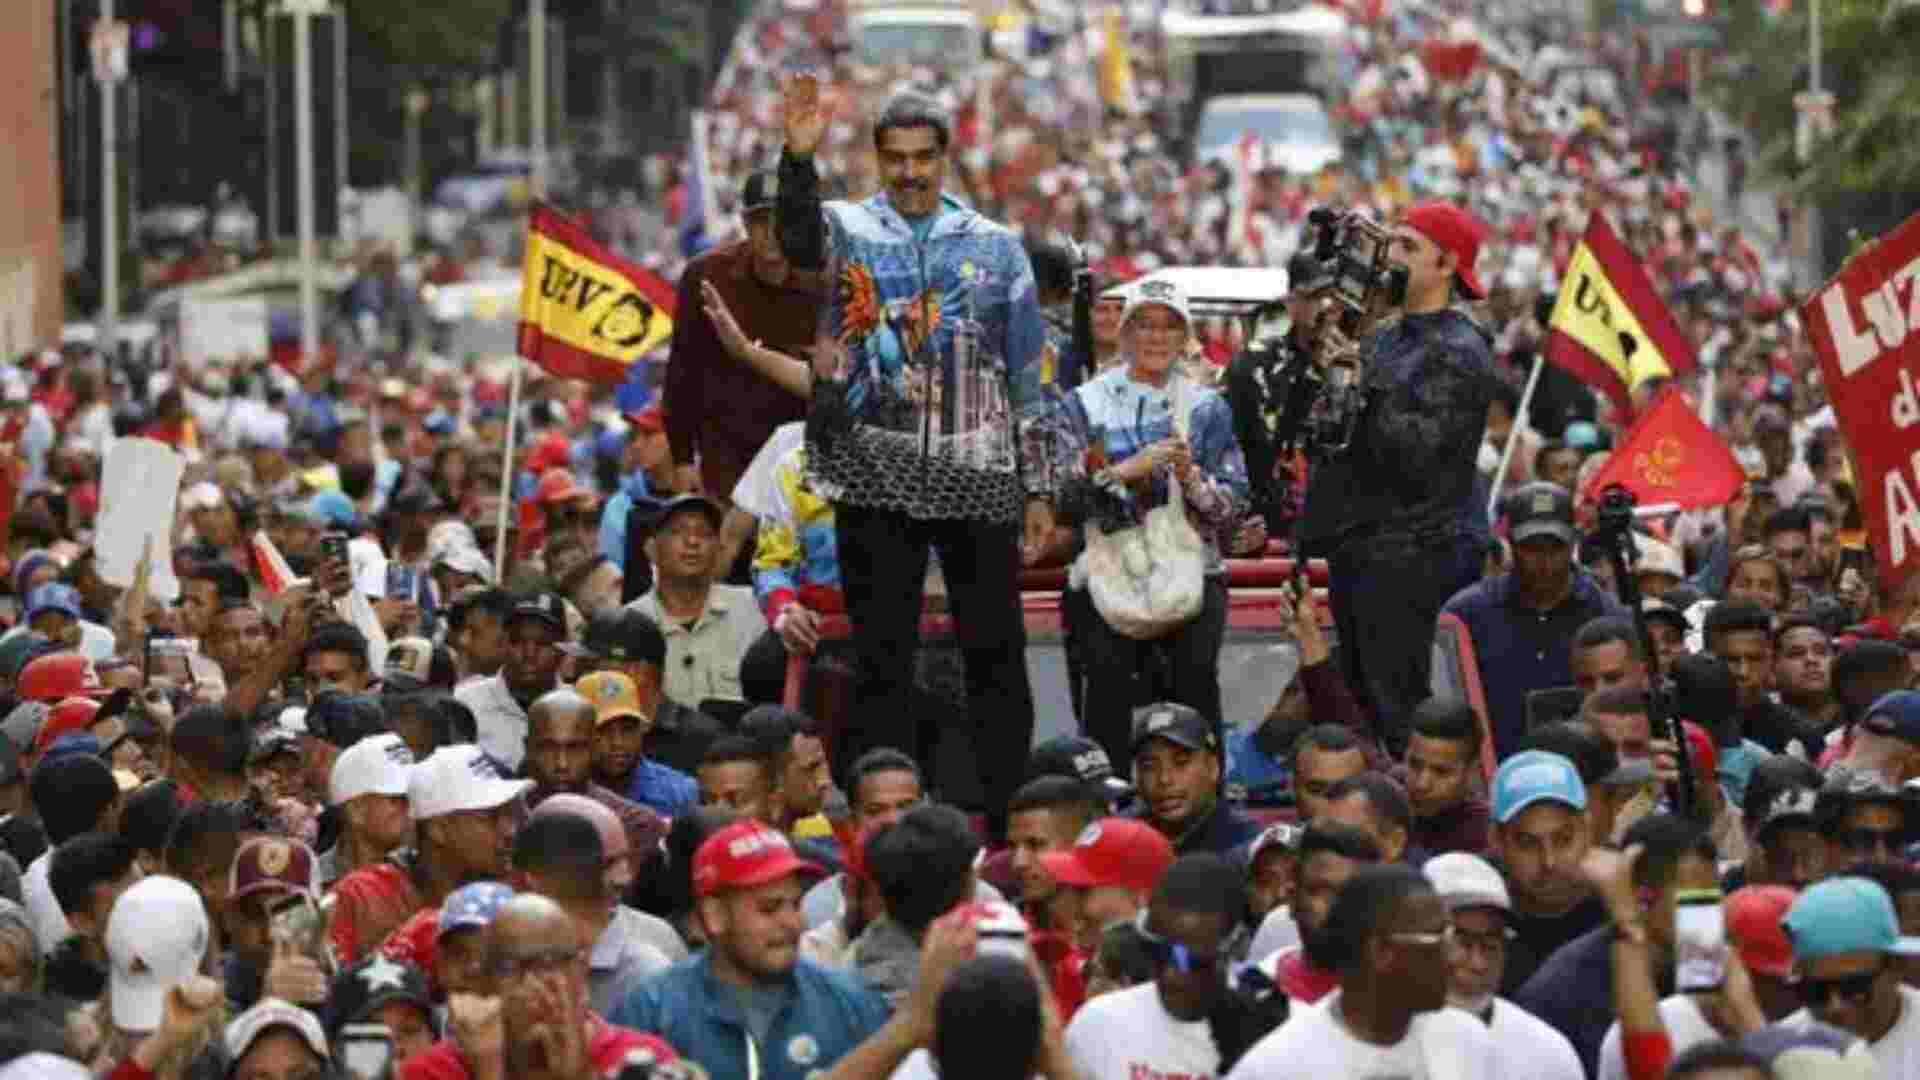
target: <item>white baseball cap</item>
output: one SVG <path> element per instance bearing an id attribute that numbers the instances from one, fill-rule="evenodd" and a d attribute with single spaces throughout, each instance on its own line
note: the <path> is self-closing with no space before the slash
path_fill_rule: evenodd
<path id="1" fill-rule="evenodd" d="M 329 805 L 340 806 L 362 794 L 401 796 L 409 796 L 411 771 L 415 762 L 411 751 L 399 734 L 383 733 L 364 737 L 339 755 L 330 772 L 328 791 Z"/>
<path id="2" fill-rule="evenodd" d="M 1479 907 L 1491 907 L 1507 912 L 1512 912 L 1510 896 L 1502 875 L 1482 857 L 1465 852 L 1449 852 L 1430 859 L 1423 865 L 1422 872 L 1449 910 Z"/>
<path id="3" fill-rule="evenodd" d="M 413 768 L 408 789 L 412 816 L 417 820 L 426 820 L 457 812 L 494 809 L 518 798 L 533 786 L 532 781 L 508 779 L 500 765 L 474 744 L 459 744 L 440 748 Z"/>
<path id="4" fill-rule="evenodd" d="M 168 991 L 195 975 L 204 961 L 210 939 L 210 923 L 200 896 L 189 884 L 173 876 L 157 875 L 142 879 L 124 892 L 113 905 L 107 925 L 106 946 L 110 962 L 110 1009 L 115 1027 L 140 1033 L 155 1031 L 161 1023 Z"/>
<path id="5" fill-rule="evenodd" d="M 324 1059 L 328 1057 L 328 1044 L 320 1021 L 311 1012 L 280 999 L 268 997 L 263 999 L 230 1022 L 225 1029 L 224 1038 L 228 1061 L 237 1063 L 260 1037 L 272 1029 L 282 1027 L 293 1030 L 314 1054 Z"/>
<path id="6" fill-rule="evenodd" d="M 1635 536 L 1635 542 L 1638 547 L 1638 556 L 1634 568 L 1635 573 L 1659 573 L 1671 576 L 1677 580 L 1685 578 L 1684 561 L 1679 551 L 1674 547 L 1654 538 L 1646 536 Z"/>
<path id="7" fill-rule="evenodd" d="M 1192 322 L 1189 300 L 1183 288 L 1171 279 L 1151 277 L 1132 283 L 1122 315 L 1121 324 L 1125 325 L 1139 309 L 1149 305 L 1159 305 L 1170 309 L 1180 316 L 1183 323 L 1191 330 Z"/>

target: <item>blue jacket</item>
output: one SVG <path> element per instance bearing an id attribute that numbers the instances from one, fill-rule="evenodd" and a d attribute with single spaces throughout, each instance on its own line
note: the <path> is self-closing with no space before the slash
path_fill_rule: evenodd
<path id="1" fill-rule="evenodd" d="M 608 1021 L 662 1037 L 684 1057 L 699 1062 L 712 1077 L 733 1080 L 801 1080 L 825 1070 L 885 1025 L 891 1011 L 883 998 L 851 976 L 798 959 L 791 974 L 792 998 L 775 1021 L 768 1046 L 753 1043 L 735 991 L 713 977 L 710 950 L 706 950 L 643 982 L 616 1005 Z"/>
<path id="2" fill-rule="evenodd" d="M 1051 494 L 1040 448 L 1028 442 L 1025 432 L 1044 417 L 1047 403 L 1041 384 L 1046 336 L 1031 267 L 1018 234 L 945 195 L 932 221 L 917 232 L 881 192 L 858 202 L 823 201 L 811 160 L 782 156 L 778 211 L 781 245 L 797 268 L 825 268 L 833 292 L 822 314 L 821 337 L 843 353 L 843 374 L 816 387 L 811 406 L 812 421 L 828 410 L 852 425 L 844 440 L 816 448 L 808 467 L 826 480 L 836 501 L 908 512 L 915 517 L 1019 517 L 1021 491 Z"/>
<path id="3" fill-rule="evenodd" d="M 1485 579 L 1453 595 L 1442 611 L 1457 615 L 1468 627 L 1479 668 L 1497 751 L 1503 757 L 1514 752 L 1526 734 L 1526 699 L 1528 692 L 1574 685 L 1571 669 L 1572 638 L 1581 626 L 1596 616 L 1625 614 L 1624 608 L 1585 571 L 1576 569 L 1572 591 L 1558 607 L 1544 614 L 1522 608 L 1511 574 Z"/>

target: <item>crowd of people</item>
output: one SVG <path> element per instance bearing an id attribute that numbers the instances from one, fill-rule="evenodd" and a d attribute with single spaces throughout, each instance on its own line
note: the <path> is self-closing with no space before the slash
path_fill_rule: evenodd
<path id="1" fill-rule="evenodd" d="M 753 18 L 715 95 L 709 158 L 741 230 L 700 254 L 653 252 L 680 292 L 657 401 L 642 408 L 532 369 L 512 417 L 503 378 L 362 345 L 292 366 L 191 357 L 164 371 L 126 371 L 80 349 L 39 351 L 0 371 L 0 436 L 16 458 L 0 610 L 0 1079 L 241 1080 L 665 1077 L 1267 1077 L 1819 1078 L 1920 1076 L 1920 579 L 1879 581 L 1857 543 L 1859 502 L 1776 256 L 1704 213 L 1683 142 L 1617 102 L 1560 100 L 1491 53 L 1464 84 L 1402 63 L 1458 22 L 1421 7 L 1366 20 L 1343 57 L 1349 157 L 1317 178 L 1172 165 L 1164 116 L 1102 95 L 1103 24 L 1039 4 L 1025 43 L 956 86 L 852 68 L 830 3 Z M 1596 528 L 1590 480 L 1630 419 L 1557 371 L 1523 412 L 1516 384 L 1544 337 L 1536 300 L 1555 289 L 1588 212 L 1612 216 L 1703 355 L 1702 374 L 1677 380 L 1750 470 L 1728 504 L 1638 520 L 1622 581 Z M 1347 446 L 1297 456 L 1270 427 L 1246 332 L 1198 318 L 1177 282 L 1140 276 L 1165 263 L 1286 264 L 1309 207 L 1366 209 L 1390 227 L 1406 299 L 1361 349 L 1380 388 Z M 102 462 L 132 435 L 175 447 L 185 467 L 166 543 L 126 575 L 102 554 Z M 1327 559 L 1333 618 L 1304 582 L 1262 592 L 1289 630 L 1262 660 L 1264 712 L 1232 715 L 1218 669 L 1239 584 L 1230 557 Z M 1022 585 L 1060 591 L 1069 690 L 1057 700 L 1029 672 Z M 1457 617 L 1477 657 L 1484 707 L 1430 691 L 1434 618 Z M 1298 289 L 1268 305 L 1280 335 L 1311 354 L 1315 298 Z M 1088 338 L 1072 329 L 1077 258 L 1099 279 Z M 1169 76 L 1132 48 L 1133 93 L 1154 102 Z M 1488 521 L 1497 458 L 1519 446 Z"/>

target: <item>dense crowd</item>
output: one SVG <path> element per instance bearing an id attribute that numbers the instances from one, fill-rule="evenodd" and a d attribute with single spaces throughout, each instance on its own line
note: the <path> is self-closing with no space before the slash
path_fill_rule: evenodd
<path id="1" fill-rule="evenodd" d="M 968 82 L 854 67 L 837 3 L 754 16 L 713 96 L 706 154 L 727 231 L 687 250 L 691 175 L 669 184 L 660 208 L 673 236 L 612 235 L 679 283 L 674 333 L 651 404 L 528 369 L 516 404 L 500 364 L 461 369 L 400 340 L 407 275 L 452 282 L 448 266 L 372 262 L 348 296 L 365 326 L 305 363 L 188 356 L 156 370 L 50 348 L 0 370 L 0 439 L 13 449 L 0 652 L 0 1078 L 374 1078 L 921 1077 L 1900 1077 L 1920 1075 L 1920 588 L 1873 575 L 1844 448 L 1785 292 L 1780 229 L 1708 213 L 1695 148 L 1632 90 L 1563 98 L 1505 41 L 1457 81 L 1409 61 L 1477 29 L 1430 5 L 1361 18 L 1340 60 L 1345 162 L 1309 179 L 1258 167 L 1177 166 L 1156 51 L 1139 26 L 1128 41 L 1130 95 L 1111 96 L 1112 22 L 1048 3 Z M 1676 380 L 1750 474 L 1726 504 L 1638 518 L 1620 579 L 1588 485 L 1631 418 L 1555 369 L 1523 412 L 1518 385 L 1542 347 L 1544 311 L 1590 212 L 1612 218 L 1702 355 L 1701 373 Z M 1350 452 L 1298 460 L 1272 438 L 1245 326 L 1197 318 L 1166 264 L 1287 265 L 1312 206 L 1351 205 L 1386 221 L 1410 270 L 1406 314 L 1366 340 L 1377 374 L 1428 361 L 1423 394 L 1381 397 Z M 164 542 L 127 573 L 96 528 L 137 493 L 101 480 L 136 435 L 173 449 L 184 468 Z M 1383 611 L 1435 586 L 1478 661 L 1473 695 L 1427 696 L 1431 625 L 1389 633 Z M 1281 612 L 1256 667 L 1260 708 L 1237 715 L 1219 675 L 1232 610 Z M 1023 590 L 1062 620 L 1066 693 L 1031 678 Z M 1280 557 L 1331 560 L 1332 621 L 1305 576 L 1275 589 Z M 1303 350 L 1315 301 L 1296 290 L 1263 311 Z M 1395 551 L 1356 573 L 1351 521 L 1372 513 Z M 1073 333 L 1073 275 L 1083 261 L 1100 281 L 1088 339 Z M 1145 591 L 1124 590 L 1129 542 L 1168 562 Z M 1489 528 L 1489 485 L 1508 440 L 1518 447 Z M 1599 61 L 1626 71 L 1631 52 L 1590 42 Z"/>

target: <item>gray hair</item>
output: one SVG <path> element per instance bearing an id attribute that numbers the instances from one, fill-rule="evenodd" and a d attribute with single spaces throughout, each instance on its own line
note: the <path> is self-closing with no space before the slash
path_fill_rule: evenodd
<path id="1" fill-rule="evenodd" d="M 951 120 L 947 111 L 938 101 L 926 94 L 915 90 L 904 90 L 890 98 L 874 122 L 873 139 L 877 150 L 883 137 L 888 130 L 925 127 L 934 130 L 940 149 L 944 152 L 949 146 L 951 138 Z"/>

